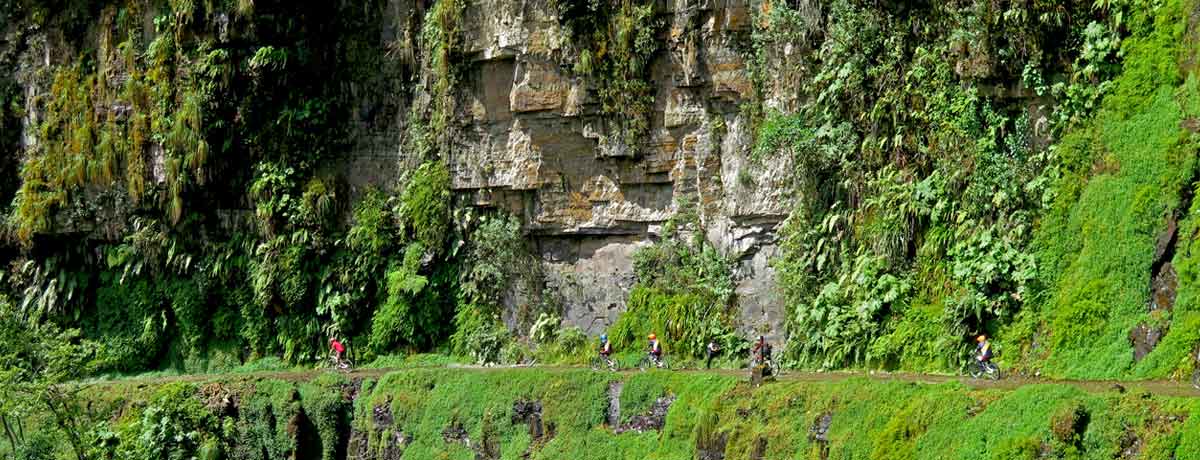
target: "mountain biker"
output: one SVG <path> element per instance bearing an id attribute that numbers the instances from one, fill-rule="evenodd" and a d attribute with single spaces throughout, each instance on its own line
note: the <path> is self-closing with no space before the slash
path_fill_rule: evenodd
<path id="1" fill-rule="evenodd" d="M 720 349 L 719 345 L 716 343 L 715 339 L 711 339 L 706 348 L 707 355 L 706 362 L 706 369 L 709 369 L 711 367 L 711 363 L 714 357 L 719 353 Z"/>
<path id="2" fill-rule="evenodd" d="M 662 360 L 661 359 L 662 351 L 660 343 L 657 339 L 656 334 L 650 333 L 648 336 L 649 343 L 648 352 L 658 367 L 661 367 Z"/>
<path id="3" fill-rule="evenodd" d="M 334 355 L 335 366 L 340 367 L 344 366 L 344 363 L 342 357 L 345 351 L 345 347 L 340 341 L 333 337 L 331 337 L 329 343 L 331 350 Z"/>
<path id="4" fill-rule="evenodd" d="M 610 367 L 614 364 L 613 363 L 610 357 L 612 350 L 612 346 L 606 334 L 602 334 L 600 337 L 600 342 L 599 353 L 600 355 Z"/>
<path id="5" fill-rule="evenodd" d="M 990 342 L 985 335 L 980 335 L 976 338 L 977 344 L 977 351 L 976 358 L 981 366 L 991 361 L 993 354 Z"/>
<path id="6" fill-rule="evenodd" d="M 760 364 L 764 364 L 771 360 L 772 348 L 769 343 L 766 342 L 764 336 L 760 335 L 752 350 L 752 355 L 756 363 Z"/>

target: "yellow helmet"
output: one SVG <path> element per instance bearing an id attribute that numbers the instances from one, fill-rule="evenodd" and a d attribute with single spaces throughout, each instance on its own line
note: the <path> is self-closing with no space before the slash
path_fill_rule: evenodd
<path id="1" fill-rule="evenodd" d="M 656 335 L 654 333 L 650 333 L 648 336 L 649 341 L 650 340 L 654 340 L 656 339 Z"/>
<path id="2" fill-rule="evenodd" d="M 982 342 L 986 340 L 987 339 L 986 335 L 979 335 L 976 339 L 977 342 Z"/>

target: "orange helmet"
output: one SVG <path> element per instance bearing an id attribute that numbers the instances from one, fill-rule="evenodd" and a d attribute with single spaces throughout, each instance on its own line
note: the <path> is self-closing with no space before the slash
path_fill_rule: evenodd
<path id="1" fill-rule="evenodd" d="M 982 342 L 986 340 L 986 335 L 979 335 L 976 339 L 977 342 Z"/>
<path id="2" fill-rule="evenodd" d="M 654 333 L 650 333 L 648 336 L 649 341 L 650 340 L 654 340 L 656 339 L 656 335 Z"/>

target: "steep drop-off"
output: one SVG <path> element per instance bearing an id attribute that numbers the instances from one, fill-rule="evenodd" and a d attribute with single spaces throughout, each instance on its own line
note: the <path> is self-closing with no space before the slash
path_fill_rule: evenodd
<path id="1" fill-rule="evenodd" d="M 87 414 L 105 436 L 89 450 L 97 458 L 250 458 L 343 459 L 581 459 L 883 459 L 1200 458 L 1200 409 L 1195 400 L 1153 396 L 1136 392 L 1091 394 L 1070 386 L 1039 385 L 1013 390 L 972 390 L 958 383 L 931 385 L 858 379 L 837 383 L 787 381 L 754 388 L 729 376 L 658 373 L 622 375 L 581 371 L 425 369 L 391 372 L 377 379 L 348 379 L 335 373 L 300 382 L 260 377 L 173 384 L 115 383 L 94 388 Z"/>

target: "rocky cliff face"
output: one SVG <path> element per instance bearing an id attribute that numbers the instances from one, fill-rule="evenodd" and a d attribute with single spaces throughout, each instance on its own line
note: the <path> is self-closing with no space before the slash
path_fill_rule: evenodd
<path id="1" fill-rule="evenodd" d="M 694 203 L 711 242 L 738 260 L 738 303 L 744 327 L 780 331 L 782 307 L 768 262 L 775 248 L 774 230 L 788 214 L 791 166 L 787 160 L 763 165 L 750 160 L 751 126 L 740 107 L 755 95 L 746 61 L 751 18 L 749 1 L 731 0 L 659 2 L 654 12 L 665 25 L 662 45 L 649 64 L 654 97 L 647 135 L 627 144 L 612 119 L 601 112 L 592 81 L 571 68 L 580 53 L 559 21 L 554 1 L 485 0 L 468 4 L 464 13 L 464 78 L 454 90 L 456 117 L 453 153 L 449 159 L 454 190 L 472 205 L 504 208 L 522 217 L 530 241 L 542 263 L 544 293 L 562 305 L 568 322 L 593 333 L 614 322 L 634 281 L 631 256 L 635 249 L 659 236 L 662 224 L 679 210 L 680 203 Z M 398 156 L 385 163 L 403 164 L 403 120 L 379 136 Z M 402 21 L 406 8 L 395 4 L 390 7 Z M 358 153 L 368 163 L 376 161 L 374 154 Z M 518 303 L 535 292 L 512 297 Z"/>
<path id="2" fill-rule="evenodd" d="M 742 105 L 756 96 L 748 65 L 752 8 L 769 8 L 769 3 L 753 4 L 748 0 L 664 0 L 653 6 L 654 22 L 662 28 L 648 64 L 653 101 L 644 132 L 631 139 L 622 132 L 619 121 L 601 109 L 594 79 L 574 69 L 582 51 L 560 19 L 560 6 L 555 0 L 483 0 L 467 2 L 462 13 L 450 117 L 448 164 L 457 201 L 469 206 L 504 209 L 520 217 L 529 243 L 541 266 L 533 283 L 525 283 L 509 296 L 510 307 L 544 299 L 561 305 L 566 322 L 595 333 L 616 321 L 634 281 L 632 252 L 660 236 L 663 224 L 686 204 L 695 207 L 708 240 L 737 261 L 737 302 L 743 328 L 781 332 L 782 306 L 769 262 L 775 250 L 775 230 L 790 211 L 792 166 L 788 160 L 761 162 L 751 160 L 752 124 Z M 368 7 L 373 22 L 359 31 L 370 55 L 382 57 L 380 66 L 338 85 L 347 96 L 349 146 L 339 153 L 342 178 L 353 194 L 367 186 L 395 187 L 420 160 L 411 149 L 412 114 L 432 103 L 431 79 L 436 76 L 418 43 L 431 3 L 422 1 L 393 0 Z M 42 102 L 52 90 L 53 69 L 99 47 L 99 60 L 106 60 L 101 21 L 83 21 L 87 30 L 61 30 L 15 22 L 6 25 L 1 59 L 16 70 L 5 75 L 18 82 L 24 107 L 21 151 L 37 144 Z M 94 211 L 57 219 L 57 232 L 115 241 L 129 231 L 133 209 L 120 193 L 91 190 L 88 203 L 72 205 Z M 204 18 L 207 38 L 230 48 L 252 35 L 232 12 L 217 11 Z M 244 198 L 217 203 L 222 228 L 244 227 L 252 212 Z M 165 188 L 161 147 L 150 158 L 152 183 Z M 143 34 L 155 37 L 155 6 L 142 11 Z M 97 115 L 130 110 L 128 106 L 109 106 L 96 102 Z M 127 70 L 116 64 L 108 73 L 119 83 Z M 769 106 L 789 103 L 770 94 L 763 94 Z"/>

